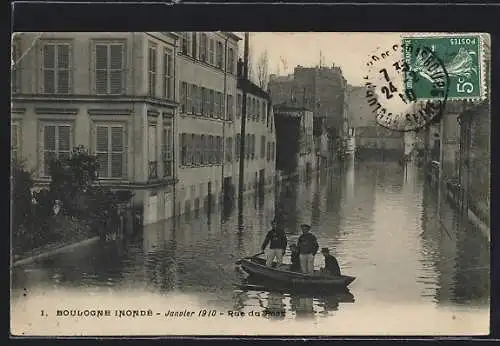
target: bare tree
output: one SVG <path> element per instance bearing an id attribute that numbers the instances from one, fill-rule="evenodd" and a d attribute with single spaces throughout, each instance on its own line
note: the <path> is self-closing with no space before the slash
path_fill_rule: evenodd
<path id="1" fill-rule="evenodd" d="M 258 58 L 256 69 L 257 67 L 257 77 L 258 83 L 261 88 L 265 90 L 267 86 L 269 79 L 269 67 L 268 69 L 269 61 L 267 49 L 260 54 L 259 59 Z"/>

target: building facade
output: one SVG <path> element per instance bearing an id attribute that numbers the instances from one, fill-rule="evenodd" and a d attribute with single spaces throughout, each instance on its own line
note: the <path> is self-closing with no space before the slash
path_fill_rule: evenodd
<path id="1" fill-rule="evenodd" d="M 275 157 L 275 143 L 274 124 L 269 95 L 254 85 L 238 82 L 237 65 L 239 37 L 231 33 L 213 32 L 139 32 L 135 33 L 70 33 L 18 34 L 13 43 L 12 100 L 12 155 L 25 161 L 26 168 L 34 170 L 37 187 L 42 188 L 50 183 L 49 160 L 69 155 L 73 147 L 81 144 L 100 159 L 99 183 L 114 189 L 133 190 L 133 205 L 145 225 L 204 208 L 214 207 L 220 200 L 230 198 L 237 187 L 239 151 L 238 141 L 241 125 L 241 95 L 244 87 L 249 94 L 245 161 L 245 191 L 254 190 L 257 182 L 271 183 L 274 177 Z"/>
<path id="2" fill-rule="evenodd" d="M 403 132 L 393 131 L 378 125 L 375 117 L 366 100 L 366 88 L 362 86 L 350 86 L 347 99 L 347 116 L 349 124 L 348 130 L 351 137 L 351 145 L 354 146 L 356 152 L 361 156 L 369 156 L 381 154 L 388 155 L 392 155 L 403 158 L 405 145 L 405 137 Z"/>
<path id="3" fill-rule="evenodd" d="M 304 108 L 313 112 L 314 116 L 314 136 L 319 138 L 326 129 L 329 139 L 329 153 L 335 153 L 339 148 L 337 148 L 345 139 L 348 132 L 345 131 L 346 127 L 345 123 L 346 115 L 344 108 L 347 87 L 347 83 L 340 68 L 336 66 L 328 67 L 307 67 L 297 66 L 294 70 L 293 75 L 285 76 L 270 75 L 269 89 L 274 104 L 284 105 L 294 107 Z"/>
<path id="4" fill-rule="evenodd" d="M 179 106 L 179 116 L 177 124 L 176 149 L 178 157 L 178 165 L 175 207 L 177 215 L 215 207 L 222 197 L 222 185 L 225 178 L 231 178 L 233 173 L 233 161 L 232 148 L 234 120 L 236 110 L 237 76 L 236 72 L 239 37 L 230 33 L 214 32 L 182 32 L 178 56 Z"/>
<path id="5" fill-rule="evenodd" d="M 278 105 L 274 107 L 274 112 L 276 127 L 277 149 L 276 168 L 280 171 L 283 176 L 288 176 L 299 175 L 299 177 L 309 177 L 312 172 L 318 168 L 315 158 L 313 128 L 313 113 L 305 108 L 291 107 L 284 105 Z"/>
<path id="6" fill-rule="evenodd" d="M 100 183 L 115 189 L 134 190 L 133 204 L 143 215 L 144 222 L 172 215 L 171 209 L 166 201 L 172 199 L 174 180 L 174 122 L 177 106 L 177 91 L 175 79 L 176 49 L 177 34 L 173 33 L 62 33 L 22 33 L 15 36 L 13 43 L 12 104 L 12 155 L 24 161 L 28 169 L 33 169 L 37 187 L 47 186 L 50 180 L 49 161 L 54 158 L 68 156 L 75 145 L 82 145 L 98 156 L 100 165 L 99 174 Z M 153 211 L 149 201 L 155 195 L 158 201 Z"/>
<path id="7" fill-rule="evenodd" d="M 268 93 L 249 80 L 243 78 L 243 68 L 241 60 L 238 66 L 239 75 L 238 82 L 237 107 L 236 118 L 234 124 L 234 155 L 236 163 L 233 168 L 234 184 L 238 189 L 239 175 L 239 160 L 244 159 L 244 191 L 257 191 L 262 194 L 266 190 L 270 188 L 275 181 L 276 169 L 276 135 L 273 110 L 270 97 Z M 245 131 L 245 139 L 244 144 L 245 150 L 244 155 L 240 155 L 243 97 L 245 92 L 247 96 Z"/>

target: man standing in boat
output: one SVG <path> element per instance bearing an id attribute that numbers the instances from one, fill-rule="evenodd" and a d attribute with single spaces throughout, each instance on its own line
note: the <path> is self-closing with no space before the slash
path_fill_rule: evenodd
<path id="1" fill-rule="evenodd" d="M 300 261 L 301 269 L 302 273 L 309 274 L 313 274 L 314 270 L 314 257 L 319 249 L 319 245 L 315 236 L 310 232 L 311 226 L 306 224 L 303 224 L 300 226 L 303 233 L 299 238 L 297 244 L 300 256 Z"/>
<path id="2" fill-rule="evenodd" d="M 282 265 L 283 256 L 286 250 L 287 244 L 287 238 L 285 233 L 283 229 L 277 227 L 277 222 L 275 218 L 271 224 L 272 228 L 267 234 L 261 248 L 263 252 L 266 251 L 266 262 L 266 266 L 271 266 L 276 257 L 277 266 Z M 269 248 L 266 250 L 266 248 L 269 244 Z"/>

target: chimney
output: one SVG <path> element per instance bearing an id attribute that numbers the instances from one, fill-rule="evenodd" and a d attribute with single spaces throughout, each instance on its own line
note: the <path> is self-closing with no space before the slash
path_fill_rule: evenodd
<path id="1" fill-rule="evenodd" d="M 237 77 L 239 78 L 243 78 L 243 70 L 244 66 L 243 66 L 244 64 L 241 58 L 239 58 L 237 64 Z"/>

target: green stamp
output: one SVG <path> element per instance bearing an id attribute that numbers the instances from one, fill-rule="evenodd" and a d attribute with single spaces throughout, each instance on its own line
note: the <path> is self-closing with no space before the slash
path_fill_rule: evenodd
<path id="1" fill-rule="evenodd" d="M 480 35 L 475 34 L 453 35 L 404 36 L 402 40 L 403 60 L 407 68 L 404 75 L 404 84 L 407 93 L 411 93 L 416 100 L 446 99 L 451 100 L 471 100 L 484 98 L 485 91 L 482 61 L 482 40 Z"/>

